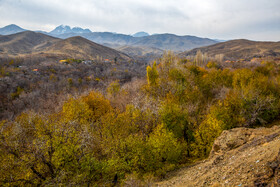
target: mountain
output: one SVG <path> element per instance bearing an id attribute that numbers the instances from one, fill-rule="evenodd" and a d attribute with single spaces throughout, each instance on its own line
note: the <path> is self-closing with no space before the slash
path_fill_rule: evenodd
<path id="1" fill-rule="evenodd" d="M 132 35 L 134 37 L 142 37 L 149 36 L 149 34 L 145 32 L 141 31 L 142 32 L 138 32 Z"/>
<path id="2" fill-rule="evenodd" d="M 249 59 L 250 59 L 254 57 L 271 56 L 280 56 L 280 42 L 267 42 L 253 41 L 242 39 L 238 39 L 240 40 L 233 40 L 225 42 L 219 43 L 209 46 L 197 48 L 189 51 L 184 52 L 179 55 L 184 56 L 194 56 L 199 50 L 203 53 L 207 53 L 208 56 L 212 56 L 213 57 L 218 54 L 223 54 L 225 60 Z"/>
<path id="3" fill-rule="evenodd" d="M 24 31 L 26 32 L 22 32 L 10 35 L 2 36 L 0 38 L 0 55 L 3 55 L 16 56 L 20 54 L 27 54 L 33 52 L 39 51 L 44 48 L 51 45 L 60 40 L 60 39 L 49 36 L 44 34 L 32 32 L 33 31 Z"/>
<path id="4" fill-rule="evenodd" d="M 87 39 L 92 41 L 103 45 L 103 44 L 122 45 L 127 45 L 133 43 L 136 39 L 138 42 L 138 38 L 135 38 L 129 35 L 112 33 L 113 32 L 94 32 L 90 33 L 85 33 L 81 34 L 77 33 L 69 33 L 58 35 L 58 37 L 64 39 L 75 36 L 81 36 Z"/>
<path id="5" fill-rule="evenodd" d="M 58 54 L 69 56 L 69 57 L 79 59 L 94 59 L 98 57 L 98 56 L 103 58 L 106 59 L 114 60 L 116 57 L 119 61 L 130 60 L 130 57 L 113 49 L 106 47 L 88 40 L 79 36 L 75 36 L 75 37 L 68 38 L 63 40 L 61 40 L 46 48 L 44 50 L 45 53 Z"/>
<path id="6" fill-rule="evenodd" d="M 26 30 L 14 24 L 12 24 L 7 26 L 6 26 L 2 28 L 0 28 L 0 34 L 3 35 L 8 35 L 17 33 L 25 31 Z"/>
<path id="7" fill-rule="evenodd" d="M 172 34 L 161 34 L 153 35 L 142 37 L 134 37 L 129 35 L 121 34 L 117 34 L 109 32 L 94 32 L 90 33 L 86 33 L 82 34 L 74 33 L 67 33 L 56 36 L 63 39 L 75 36 L 81 36 L 87 39 L 100 44 L 104 45 L 104 44 L 108 45 L 123 46 L 131 46 L 144 47 L 155 48 L 163 50 L 183 51 L 191 49 L 198 47 L 210 45 L 217 43 L 217 41 L 205 38 L 201 38 L 193 36 L 179 36 Z"/>
<path id="8" fill-rule="evenodd" d="M 117 49 L 117 50 L 125 53 L 129 55 L 130 56 L 140 56 L 153 55 L 157 55 L 159 56 L 163 54 L 164 52 L 165 51 L 160 49 L 154 48 L 145 47 L 137 46 L 122 46 L 114 48 Z"/>
<path id="9" fill-rule="evenodd" d="M 207 38 L 201 38 L 193 36 L 179 36 L 172 34 L 156 34 L 158 35 L 153 35 L 145 37 L 144 37 L 139 41 L 136 42 L 132 45 L 141 46 L 145 46 L 157 48 L 164 50 L 183 51 L 190 49 L 192 49 L 198 47 L 210 45 L 217 43 L 218 42 Z"/>
<path id="10" fill-rule="evenodd" d="M 218 42 L 225 42 L 229 40 L 216 39 L 212 39 Z"/>
<path id="11" fill-rule="evenodd" d="M 86 33 L 90 33 L 92 32 L 88 29 L 83 29 L 79 27 L 75 27 L 71 29 L 71 27 L 66 25 L 67 26 L 61 25 L 60 25 L 50 32 L 48 33 L 51 35 L 55 36 L 64 34 L 73 33 L 79 34 Z"/>
<path id="12" fill-rule="evenodd" d="M 51 32 L 47 33 L 43 31 L 37 31 L 37 32 L 50 35 L 56 37 L 63 39 L 69 38 L 75 36 L 80 36 L 97 43 L 103 45 L 105 44 L 119 46 L 127 46 L 155 48 L 163 50 L 171 50 L 177 52 L 189 50 L 194 48 L 199 47 L 210 45 L 218 43 L 218 41 L 205 38 L 201 38 L 193 36 L 179 36 L 172 34 L 158 34 L 150 35 L 147 33 L 142 31 L 134 34 L 134 35 L 119 34 L 110 32 L 92 32 L 88 29 L 84 29 L 77 27 L 72 28 L 69 26 L 60 25 L 53 30 Z M 15 33 L 25 31 L 25 30 L 15 25 L 10 25 L 1 29 L 0 34 L 5 35 L 9 33 Z"/>
<path id="13" fill-rule="evenodd" d="M 44 34 L 48 35 L 48 32 L 40 30 L 35 30 L 37 31 L 33 31 L 35 32 Z"/>
<path id="14" fill-rule="evenodd" d="M 105 44 L 111 46 L 126 46 L 141 47 L 156 48 L 162 50 L 171 50 L 176 52 L 180 52 L 188 50 L 199 47 L 206 46 L 218 43 L 218 41 L 205 38 L 201 38 L 193 36 L 180 36 L 172 34 L 156 34 L 150 35 L 144 32 L 139 32 L 132 35 L 121 34 L 109 32 L 92 32 L 88 29 L 84 29 L 77 27 L 72 28 L 69 26 L 60 25 L 53 30 L 51 32 L 47 33 L 43 31 L 35 31 L 37 32 L 50 35 L 59 38 L 64 39 L 76 36 L 80 36 L 87 39 L 99 44 L 103 45 Z M 14 33 L 15 32 L 21 32 L 25 30 L 15 25 L 11 25 L 3 28 L 2 27 L 3 33 L 0 32 L 0 34 L 4 34 L 10 32 Z"/>
<path id="15" fill-rule="evenodd" d="M 75 33 L 90 33 L 92 32 L 88 29 L 83 29 L 79 27 L 75 27 L 71 29 L 73 30 L 72 31 Z"/>
<path id="16" fill-rule="evenodd" d="M 116 57 L 118 61 L 131 60 L 131 58 L 125 54 L 122 53 L 110 48 L 95 43 L 79 36 L 65 39 L 64 40 L 43 34 L 30 31 L 27 31 L 15 34 L 6 36 L 0 36 L 0 57 L 15 57 L 19 56 L 23 57 L 32 53 L 32 55 L 37 56 L 47 56 L 47 55 L 59 58 L 68 58 L 89 59 L 93 59 L 100 58 L 114 60 Z"/>
<path id="17" fill-rule="evenodd" d="M 164 54 L 164 50 L 159 49 L 155 48 L 146 47 L 136 46 L 113 46 L 113 48 L 126 54 L 141 62 L 148 62 L 155 59 L 160 57 Z"/>

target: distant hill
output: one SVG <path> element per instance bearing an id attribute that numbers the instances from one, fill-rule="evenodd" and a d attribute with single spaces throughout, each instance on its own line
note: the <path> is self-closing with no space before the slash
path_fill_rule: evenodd
<path id="1" fill-rule="evenodd" d="M 271 56 L 280 56 L 280 42 L 265 42 L 253 41 L 242 39 L 238 39 L 240 40 L 233 40 L 225 42 L 219 43 L 209 46 L 197 48 L 189 51 L 184 52 L 179 55 L 184 56 L 192 56 L 196 54 L 199 50 L 203 53 L 208 53 L 206 54 L 213 57 L 218 54 L 223 54 L 225 60 L 247 59 L 250 59 L 254 57 Z"/>
<path id="2" fill-rule="evenodd" d="M 27 31 L 15 34 L 6 36 L 0 36 L 0 57 L 9 57 L 24 56 L 32 53 L 34 55 L 42 55 L 46 54 L 59 57 L 63 56 L 68 58 L 91 59 L 95 59 L 97 56 L 101 58 L 113 60 L 116 58 L 120 61 L 126 60 L 130 60 L 131 58 L 125 54 L 122 53 L 110 48 L 100 45 L 81 37 L 74 37 L 62 40 L 62 39 L 55 38 L 44 34 L 30 31 Z"/>
<path id="3" fill-rule="evenodd" d="M 58 54 L 66 55 L 70 53 L 72 58 L 83 59 L 94 59 L 98 56 L 103 58 L 106 59 L 114 60 L 116 58 L 121 61 L 126 60 L 130 60 L 130 57 L 113 49 L 106 47 L 88 40 L 79 36 L 75 36 L 75 37 L 68 38 L 63 40 L 61 40 L 48 47 L 44 50 L 45 53 Z"/>
<path id="4" fill-rule="evenodd" d="M 35 32 L 44 34 L 49 35 L 49 33 L 45 31 L 37 30 L 35 31 L 33 32 Z"/>
<path id="5" fill-rule="evenodd" d="M 219 41 L 206 38 L 202 38 L 194 36 L 180 36 L 172 34 L 156 34 L 150 35 L 145 32 L 139 32 L 132 35 L 121 34 L 109 32 L 92 32 L 88 29 L 84 29 L 79 27 L 72 28 L 69 26 L 60 25 L 50 32 L 40 31 L 35 31 L 37 32 L 50 35 L 59 38 L 64 39 L 76 36 L 80 36 L 87 39 L 99 44 L 103 45 L 105 44 L 111 46 L 127 46 L 155 48 L 163 50 L 171 50 L 176 52 L 180 52 L 188 50 L 199 47 L 211 45 L 219 42 Z M 3 28 L 3 33 L 0 32 L 0 34 L 5 35 L 11 33 L 15 33 L 25 31 L 25 30 L 15 25 L 11 25 Z"/>
<path id="6" fill-rule="evenodd" d="M 165 51 L 160 49 L 154 48 L 145 47 L 137 46 L 122 46 L 120 47 L 116 47 L 116 49 L 125 53 L 129 55 L 130 56 L 139 56 L 152 55 L 156 54 L 158 55 L 162 55 L 164 52 Z"/>
<path id="7" fill-rule="evenodd" d="M 164 52 L 165 51 L 160 49 L 147 47 L 135 46 L 114 46 L 113 48 L 126 54 L 132 57 L 136 60 L 138 60 L 144 62 L 148 62 L 155 59 L 156 58 L 158 58 L 162 56 Z"/>
<path id="8" fill-rule="evenodd" d="M 138 32 L 132 35 L 134 37 L 142 37 L 149 36 L 149 34 L 145 32 L 141 31 L 142 32 Z"/>
<path id="9" fill-rule="evenodd" d="M 129 35 L 121 34 L 117 34 L 109 32 L 95 32 L 91 33 L 80 34 L 74 33 L 68 33 L 56 36 L 62 38 L 66 38 L 76 36 L 81 36 L 87 39 L 100 44 L 118 45 L 125 46 L 136 46 L 153 48 L 157 48 L 163 50 L 183 51 L 191 49 L 198 47 L 210 45 L 217 43 L 217 41 L 205 38 L 201 38 L 193 36 L 179 36 L 171 34 L 161 34 L 153 35 L 142 37 L 134 37 Z"/>
<path id="10" fill-rule="evenodd" d="M 216 41 L 206 38 L 201 38 L 193 36 L 179 36 L 172 34 L 158 34 L 156 35 L 152 35 L 147 37 L 143 37 L 140 41 L 135 42 L 133 45 L 140 46 L 145 46 L 157 48 L 164 50 L 183 51 L 190 49 L 192 49 L 198 47 L 210 45 L 217 43 Z"/>
<path id="11" fill-rule="evenodd" d="M 140 40 L 137 38 L 135 38 L 129 35 L 112 33 L 113 32 L 93 32 L 91 33 L 85 33 L 81 34 L 77 33 L 69 33 L 58 35 L 58 37 L 64 39 L 75 36 L 81 36 L 87 39 L 100 44 L 120 45 L 127 45 L 133 43 L 134 43 L 135 40 Z"/>
<path id="12" fill-rule="evenodd" d="M 46 35 L 40 33 L 36 33 L 31 31 L 26 31 L 19 33 L 5 36 L 1 36 L 0 39 L 0 55 L 3 55 L 16 56 L 20 54 L 25 54 L 33 52 L 36 52 L 41 50 L 48 46 L 49 46 L 60 40 L 60 39 L 56 38 Z"/>
<path id="13" fill-rule="evenodd" d="M 7 26 L 6 26 L 2 28 L 0 28 L 0 34 L 3 35 L 8 35 L 17 33 L 25 31 L 26 30 L 14 24 L 12 24 Z"/>
<path id="14" fill-rule="evenodd" d="M 88 29 L 83 29 L 79 27 L 75 27 L 71 29 L 71 27 L 66 25 L 67 26 L 61 25 L 60 25 L 50 32 L 48 33 L 51 35 L 55 36 L 63 34 L 74 33 L 79 34 L 86 33 L 90 33 L 92 32 Z"/>

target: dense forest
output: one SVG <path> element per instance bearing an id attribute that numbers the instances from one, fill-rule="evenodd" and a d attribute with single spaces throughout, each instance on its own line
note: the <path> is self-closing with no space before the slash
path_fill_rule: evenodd
<path id="1" fill-rule="evenodd" d="M 146 78 L 129 79 L 125 82 L 116 77 L 103 89 L 85 89 L 64 99 L 61 104 L 54 103 L 58 108 L 47 112 L 32 110 L 18 111 L 13 119 L 5 119 L 0 122 L 0 184 L 5 186 L 46 185 L 56 185 L 107 186 L 128 184 L 133 185 L 148 185 L 153 181 L 164 177 L 167 172 L 207 157 L 214 141 L 224 130 L 239 127 L 248 127 L 267 126 L 279 117 L 280 109 L 280 65 L 272 60 L 261 60 L 257 62 L 228 62 L 189 60 L 180 58 L 171 53 L 166 53 L 163 57 L 146 67 Z M 86 86 L 89 73 L 73 82 L 71 77 L 65 77 L 63 84 L 54 88 L 50 86 L 60 81 L 55 74 L 59 69 L 50 70 L 45 77 L 50 89 L 57 90 L 58 96 L 62 87 L 71 90 Z M 27 93 L 20 87 L 6 97 L 7 101 L 19 99 Z M 1 73 L 2 80 L 9 75 L 2 66 Z M 128 64 L 125 73 L 129 76 L 128 70 L 134 66 Z M 98 77 L 94 77 L 95 82 L 90 84 L 98 84 Z M 85 64 L 84 70 L 91 70 Z M 113 72 L 108 71 L 108 76 Z"/>

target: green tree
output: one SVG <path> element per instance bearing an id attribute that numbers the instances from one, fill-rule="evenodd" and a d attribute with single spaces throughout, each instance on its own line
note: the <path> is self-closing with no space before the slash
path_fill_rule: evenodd
<path id="1" fill-rule="evenodd" d="M 155 61 L 152 67 L 151 66 L 147 66 L 147 77 L 148 85 L 152 87 L 154 87 L 158 85 L 158 78 L 159 76 L 156 65 L 156 63 Z"/>

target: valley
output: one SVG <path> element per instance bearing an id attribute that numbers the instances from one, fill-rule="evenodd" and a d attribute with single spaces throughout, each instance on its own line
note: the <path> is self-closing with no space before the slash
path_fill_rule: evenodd
<path id="1" fill-rule="evenodd" d="M 244 40 L 230 40 L 225 42 L 192 36 L 180 36 L 172 34 L 160 34 L 150 35 L 144 32 L 129 35 L 106 32 L 96 32 L 78 27 L 60 26 L 50 32 L 38 31 L 28 31 L 15 25 L 11 25 L 0 29 L 0 162 L 0 185 L 7 186 L 184 186 L 279 186 L 279 127 L 280 105 L 280 42 L 268 42 Z"/>

